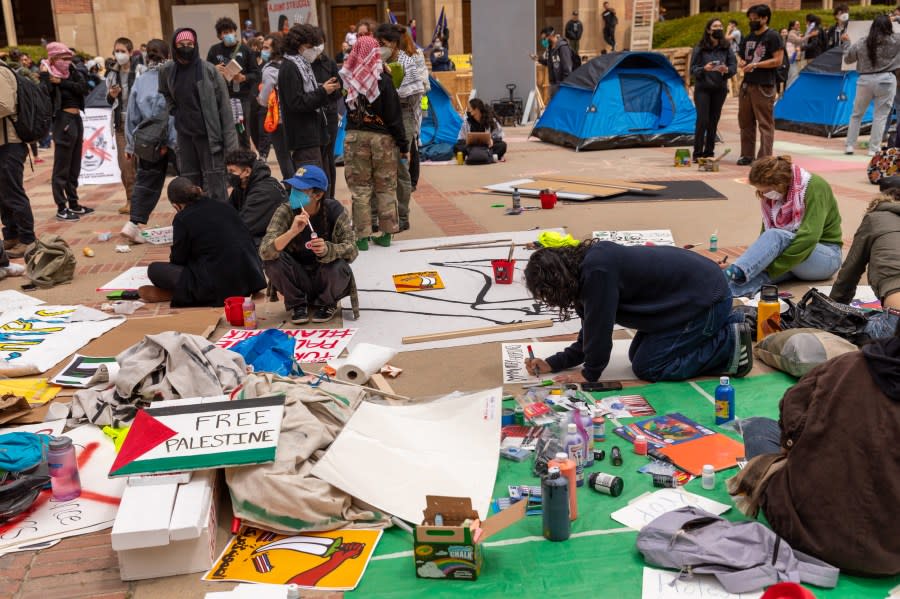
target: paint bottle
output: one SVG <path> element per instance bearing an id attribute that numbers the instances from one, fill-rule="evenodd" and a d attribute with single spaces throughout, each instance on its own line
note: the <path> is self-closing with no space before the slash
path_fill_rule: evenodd
<path id="1" fill-rule="evenodd" d="M 569 503 L 570 519 L 573 521 L 577 519 L 578 512 L 577 501 L 577 495 L 574 491 L 576 488 L 576 465 L 574 461 L 570 459 L 566 453 L 561 452 L 556 454 L 555 458 L 548 463 L 548 468 L 555 467 L 559 468 L 562 476 L 566 478 L 569 484 L 569 488 L 572 490 L 569 495 Z"/>
<path id="2" fill-rule="evenodd" d="M 712 465 L 707 464 L 702 467 L 702 479 L 701 484 L 703 489 L 710 490 L 714 489 L 715 485 L 715 471 Z"/>
<path id="3" fill-rule="evenodd" d="M 761 289 L 761 294 L 757 310 L 757 342 L 761 341 L 767 336 L 780 330 L 780 305 L 778 297 L 778 288 L 774 285 L 763 285 Z"/>
<path id="4" fill-rule="evenodd" d="M 730 384 L 730 378 L 723 375 L 720 379 L 720 384 L 715 391 L 715 424 L 722 425 L 735 419 L 735 390 Z"/>
<path id="5" fill-rule="evenodd" d="M 463 165 L 464 163 L 464 157 L 463 152 L 459 151 L 456 154 L 456 161 L 458 165 Z"/>
<path id="6" fill-rule="evenodd" d="M 56 501 L 67 501 L 79 497 L 81 493 L 81 486 L 74 445 L 69 437 L 61 436 L 51 438 L 47 455 L 52 492 L 52 498 Z"/>
<path id="7" fill-rule="evenodd" d="M 568 481 L 561 475 L 558 467 L 551 467 L 542 482 L 542 502 L 543 536 L 548 540 L 557 542 L 567 540 L 570 534 L 569 494 L 570 490 Z"/>
<path id="8" fill-rule="evenodd" d="M 710 252 L 718 252 L 718 243 L 717 230 L 711 234 L 709 241 L 709 248 L 708 248 Z"/>
<path id="9" fill-rule="evenodd" d="M 518 188 L 514 188 L 512 196 L 512 211 L 522 211 L 521 202 L 521 196 Z"/>
<path id="10" fill-rule="evenodd" d="M 242 308 L 244 324 L 244 328 L 251 329 L 257 329 L 257 321 L 255 309 L 255 304 L 250 297 L 246 297 L 242 305 Z"/>
<path id="11" fill-rule="evenodd" d="M 593 422 L 588 408 L 585 406 L 580 408 L 574 415 L 575 422 L 580 425 L 579 431 L 584 441 L 584 467 L 588 468 L 592 467 L 594 463 L 593 452 L 594 445 L 593 430 Z"/>
<path id="12" fill-rule="evenodd" d="M 636 435 L 634 442 L 634 453 L 638 455 L 647 455 L 648 447 L 648 441 L 646 436 L 642 435 Z"/>
<path id="13" fill-rule="evenodd" d="M 576 487 L 580 487 L 584 485 L 584 444 L 582 436 L 578 433 L 577 426 L 573 423 L 569 423 L 567 429 L 567 433 L 564 439 L 563 445 L 569 458 L 573 460 L 576 464 Z"/>
<path id="14" fill-rule="evenodd" d="M 595 472 L 590 474 L 589 479 L 589 486 L 598 492 L 612 496 L 617 497 L 621 494 L 624 486 L 623 480 L 617 476 L 600 472 Z"/>
<path id="15" fill-rule="evenodd" d="M 620 448 L 617 446 L 613 446 L 611 450 L 610 460 L 614 466 L 622 466 L 623 460 Z"/>
<path id="16" fill-rule="evenodd" d="M 595 447 L 598 442 L 606 442 L 605 431 L 605 418 L 602 416 L 596 416 L 592 419 L 593 425 L 593 437 Z"/>

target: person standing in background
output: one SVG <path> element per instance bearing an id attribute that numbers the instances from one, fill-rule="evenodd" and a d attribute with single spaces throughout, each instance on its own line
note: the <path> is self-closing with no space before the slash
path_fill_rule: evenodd
<path id="1" fill-rule="evenodd" d="M 3 243 L 0 249 L 0 278 L 10 274 L 22 274 L 9 271 L 9 258 L 21 258 L 35 241 L 34 220 L 29 198 L 26 193 L 23 180 L 25 159 L 28 152 L 26 145 L 17 135 L 13 121 L 18 115 L 18 83 L 13 70 L 0 64 L 0 218 L 3 224 Z M 21 266 L 15 265 L 12 270 L 18 270 Z"/>
<path id="2" fill-rule="evenodd" d="M 277 126 L 274 131 L 266 132 L 275 153 L 283 179 L 290 178 L 294 173 L 293 161 L 287 145 L 280 106 L 277 102 L 277 85 L 280 68 L 283 62 L 282 47 L 283 38 L 280 33 L 274 33 L 264 39 L 263 46 L 261 53 L 265 63 L 262 69 L 262 86 L 257 100 L 261 108 L 260 112 L 263 116 L 263 121 L 270 117 L 277 118 Z M 268 115 L 269 107 L 280 114 L 274 115 Z M 275 102 L 271 102 L 273 93 Z M 261 155 L 264 149 L 260 148 Z"/>
<path id="3" fill-rule="evenodd" d="M 409 19 L 408 26 L 410 35 L 415 45 L 417 42 L 417 30 L 416 19 Z"/>
<path id="4" fill-rule="evenodd" d="M 800 66 L 803 55 L 802 44 L 803 40 L 799 21 L 794 20 L 789 23 L 785 40 L 785 50 L 788 55 L 789 65 L 788 77 L 785 85 L 785 89 L 790 86 L 799 74 Z"/>
<path id="5" fill-rule="evenodd" d="M 714 158 L 717 129 L 728 88 L 727 80 L 736 72 L 736 60 L 729 43 L 725 38 L 723 26 L 721 20 L 713 18 L 707 22 L 704 35 L 693 51 L 691 62 L 691 73 L 695 79 L 694 100 L 697 110 L 693 157 L 695 162 L 701 158 Z"/>
<path id="6" fill-rule="evenodd" d="M 546 27 L 541 32 L 541 46 L 546 49 L 540 58 L 533 54 L 530 57 L 548 68 L 548 80 L 550 84 L 549 95 L 551 99 L 557 92 L 561 83 L 573 72 L 574 54 L 567 42 L 551 27 Z"/>
<path id="7" fill-rule="evenodd" d="M 136 168 L 133 160 L 128 157 L 125 151 L 126 142 L 125 137 L 125 122 L 127 115 L 129 96 L 135 80 L 135 71 L 132 61 L 133 44 L 130 39 L 123 37 L 115 41 L 113 54 L 116 65 L 106 74 L 107 94 L 107 101 L 113 109 L 113 120 L 117 149 L 117 159 L 126 196 L 126 203 L 117 211 L 121 214 L 129 214 L 136 174 Z"/>
<path id="8" fill-rule="evenodd" d="M 736 20 L 729 20 L 725 34 L 725 38 L 730 44 L 733 53 L 737 58 L 740 53 L 740 44 L 742 40 L 742 33 Z M 743 74 L 741 69 L 737 69 L 735 76 L 731 78 L 731 92 L 734 97 L 738 96 L 743 78 Z"/>
<path id="9" fill-rule="evenodd" d="M 244 29 L 242 32 L 242 37 L 245 42 L 249 42 L 250 40 L 254 38 L 258 35 L 257 31 L 253 28 L 253 24 L 252 20 L 245 20 L 244 25 Z"/>
<path id="10" fill-rule="evenodd" d="M 816 58 L 826 51 L 826 34 L 822 29 L 821 18 L 817 15 L 811 13 L 806 16 L 806 30 L 802 37 L 801 49 L 803 55 L 799 65 L 798 72 L 804 68 L 812 60 Z"/>
<path id="11" fill-rule="evenodd" d="M 835 6 L 833 13 L 835 23 L 828 29 L 826 37 L 826 49 L 830 49 L 835 47 L 844 46 L 850 41 L 847 35 L 847 30 L 849 19 L 849 5 L 842 3 Z"/>
<path id="12" fill-rule="evenodd" d="M 357 37 L 357 28 L 355 24 L 352 24 L 348 26 L 348 31 L 345 35 L 344 41 L 348 46 L 352 47 L 356 43 Z"/>
<path id="13" fill-rule="evenodd" d="M 327 176 L 329 185 L 326 191 L 328 198 L 335 198 L 335 178 L 336 174 L 335 153 L 335 144 L 339 129 L 338 103 L 343 91 L 340 86 L 335 90 L 329 93 L 323 111 L 327 120 L 327 125 L 329 140 L 324 149 L 323 156 L 323 169 Z M 324 52 L 325 38 L 324 31 L 318 27 L 319 32 L 322 37 L 322 43 L 316 47 L 319 53 L 311 66 L 317 82 L 323 84 L 330 80 L 340 83 L 339 69 L 335 61 Z"/>
<path id="14" fill-rule="evenodd" d="M 606 0 L 603 4 L 603 11 L 601 14 L 603 25 L 603 38 L 612 53 L 616 51 L 616 45 L 615 30 L 618 23 L 618 19 L 615 11 Z"/>
<path id="15" fill-rule="evenodd" d="M 577 54 L 579 53 L 580 40 L 584 32 L 583 24 L 579 19 L 579 14 L 577 9 L 572 12 L 572 17 L 566 24 L 564 30 L 565 37 L 573 51 Z"/>
<path id="16" fill-rule="evenodd" d="M 257 92 L 260 76 L 255 54 L 248 46 L 240 42 L 237 25 L 230 18 L 224 17 L 216 21 L 215 28 L 217 36 L 221 41 L 210 48 L 206 60 L 213 65 L 226 81 L 233 114 L 233 125 L 236 129 L 240 146 L 245 149 L 250 149 L 250 140 L 248 127 L 251 115 L 250 107 L 251 99 Z M 243 69 L 232 77 L 227 74 L 226 67 L 233 60 Z"/>

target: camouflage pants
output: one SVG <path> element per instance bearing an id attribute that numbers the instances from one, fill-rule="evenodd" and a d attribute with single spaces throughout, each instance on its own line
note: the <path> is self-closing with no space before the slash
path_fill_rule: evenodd
<path id="1" fill-rule="evenodd" d="M 380 231 L 387 233 L 395 233 L 399 230 L 397 199 L 397 164 L 399 164 L 399 153 L 392 135 L 368 131 L 352 130 L 346 133 L 344 145 L 344 166 L 345 178 L 352 197 L 352 213 L 354 228 L 357 239 L 368 237 L 372 235 L 372 210 L 377 210 L 378 226 Z"/>
<path id="2" fill-rule="evenodd" d="M 411 199 L 412 185 L 408 162 L 398 161 L 397 169 L 398 183 L 397 198 L 400 223 L 400 229 L 405 230 L 409 228 L 409 207 Z M 420 102 L 421 95 L 416 95 L 410 98 L 401 100 L 403 123 L 406 137 L 410 145 L 417 143 L 418 131 L 418 122 L 416 106 Z"/>

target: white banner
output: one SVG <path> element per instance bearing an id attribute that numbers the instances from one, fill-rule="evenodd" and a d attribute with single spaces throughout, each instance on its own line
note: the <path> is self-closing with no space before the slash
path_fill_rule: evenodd
<path id="1" fill-rule="evenodd" d="M 96 108 L 87 108 L 82 114 L 84 129 L 81 168 L 78 185 L 87 185 L 116 184 L 121 182 L 120 173 L 117 157 L 117 149 L 115 136 L 112 125 L 112 109 Z"/>
<path id="2" fill-rule="evenodd" d="M 271 0 L 267 2 L 267 8 L 270 30 L 285 33 L 295 24 L 308 24 L 317 25 L 317 14 L 315 4 L 310 0 Z"/>

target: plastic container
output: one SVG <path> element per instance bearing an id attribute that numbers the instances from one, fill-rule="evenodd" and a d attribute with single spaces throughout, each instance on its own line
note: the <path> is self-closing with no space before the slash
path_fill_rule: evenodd
<path id="1" fill-rule="evenodd" d="M 245 298 L 242 296 L 234 296 L 225 299 L 224 305 L 225 315 L 226 319 L 231 326 L 244 326 L 243 309 L 243 305 Z"/>
<path id="2" fill-rule="evenodd" d="M 63 436 L 52 438 L 49 444 L 49 449 L 47 455 L 53 500 L 61 502 L 71 500 L 81 496 L 81 486 L 74 445 L 69 437 Z"/>
<path id="3" fill-rule="evenodd" d="M 646 436 L 642 435 L 636 435 L 634 442 L 634 453 L 638 455 L 647 455 L 648 449 L 648 441 Z"/>
<path id="4" fill-rule="evenodd" d="M 550 209 L 554 208 L 557 202 L 557 194 L 546 189 L 540 191 L 539 197 L 541 204 L 542 209 Z"/>
<path id="5" fill-rule="evenodd" d="M 617 498 L 623 492 L 624 482 L 620 477 L 602 472 L 595 472 L 589 475 L 589 486 L 597 492 L 609 495 Z"/>
<path id="6" fill-rule="evenodd" d="M 493 270 L 495 284 L 511 284 L 513 280 L 516 260 L 501 260 L 492 260 L 491 263 Z"/>
<path id="7" fill-rule="evenodd" d="M 568 457 L 566 453 L 560 452 L 548 463 L 548 468 L 554 467 L 558 467 L 563 477 L 567 479 L 569 483 L 569 488 L 574 490 L 576 487 L 576 463 Z M 577 495 L 574 491 L 569 494 L 569 500 L 570 520 L 575 521 L 578 515 L 577 499 Z"/>
<path id="8" fill-rule="evenodd" d="M 570 535 L 569 495 L 571 491 L 567 479 L 562 476 L 558 467 L 551 467 L 542 482 L 542 502 L 543 536 L 550 541 L 558 542 L 567 540 Z"/>
<path id="9" fill-rule="evenodd" d="M 730 379 L 726 376 L 722 376 L 714 394 L 715 402 L 715 424 L 722 425 L 735 419 L 735 390 L 730 384 Z"/>
<path id="10" fill-rule="evenodd" d="M 761 289 L 761 295 L 757 310 L 757 342 L 761 341 L 767 336 L 780 330 L 780 305 L 778 297 L 778 288 L 774 285 L 763 285 Z"/>
<path id="11" fill-rule="evenodd" d="M 576 462 L 576 487 L 580 487 L 584 485 L 584 454 L 585 448 L 582 436 L 578 432 L 576 424 L 569 423 L 567 427 L 567 433 L 564 439 L 563 446 L 569 458 Z"/>
<path id="12" fill-rule="evenodd" d="M 714 232 L 709 239 L 709 246 L 708 248 L 709 252 L 718 252 L 718 241 L 717 232 Z"/>
<path id="13" fill-rule="evenodd" d="M 707 464 L 703 466 L 702 471 L 702 477 L 701 484 L 703 489 L 710 490 L 714 489 L 715 485 L 715 471 L 712 465 Z"/>
<path id="14" fill-rule="evenodd" d="M 589 468 L 593 466 L 594 462 L 593 452 L 594 448 L 594 442 L 593 421 L 590 412 L 586 406 L 580 408 L 578 413 L 580 417 L 580 424 L 579 431 L 582 435 L 585 444 L 584 459 L 584 467 Z"/>
<path id="15" fill-rule="evenodd" d="M 253 329 L 257 329 L 257 321 L 255 309 L 255 304 L 250 297 L 244 299 L 242 306 L 242 315 L 244 328 Z"/>
<path id="16" fill-rule="evenodd" d="M 456 154 L 456 161 L 458 165 L 463 165 L 464 163 L 464 157 L 463 152 L 459 151 Z"/>

